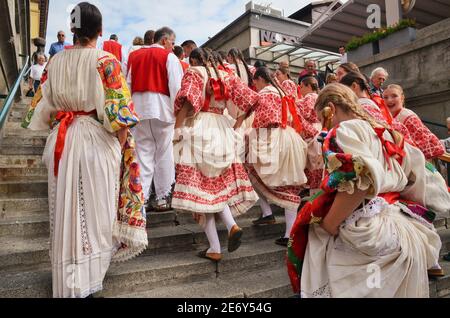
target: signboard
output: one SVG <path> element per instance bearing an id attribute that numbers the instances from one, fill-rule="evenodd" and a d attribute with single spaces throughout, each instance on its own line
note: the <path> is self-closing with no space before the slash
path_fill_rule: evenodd
<path id="1" fill-rule="evenodd" d="M 286 35 L 270 31 L 264 30 L 260 30 L 260 40 L 261 46 L 269 46 L 273 44 L 279 43 L 294 44 L 300 44 L 300 38 L 298 37 Z"/>

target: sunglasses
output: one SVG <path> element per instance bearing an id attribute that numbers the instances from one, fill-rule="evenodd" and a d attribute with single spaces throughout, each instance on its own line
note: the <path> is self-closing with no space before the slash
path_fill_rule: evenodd
<path id="1" fill-rule="evenodd" d="M 63 34 L 59 34 L 56 36 L 61 37 L 65 37 L 65 35 Z"/>

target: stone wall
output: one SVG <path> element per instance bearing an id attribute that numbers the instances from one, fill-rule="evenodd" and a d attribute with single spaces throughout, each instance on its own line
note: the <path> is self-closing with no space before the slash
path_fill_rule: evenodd
<path id="1" fill-rule="evenodd" d="M 369 59 L 358 63 L 361 69 L 365 74 L 370 75 L 371 71 L 377 67 L 382 66 L 391 74 L 387 84 L 399 84 L 404 88 L 406 97 L 406 106 L 414 111 L 425 121 L 446 125 L 446 118 L 450 116 L 450 18 L 438 23 L 417 31 L 417 39 L 409 44 L 376 55 Z M 430 129 L 441 138 L 448 138 L 447 129 L 436 125 L 428 124 Z"/>

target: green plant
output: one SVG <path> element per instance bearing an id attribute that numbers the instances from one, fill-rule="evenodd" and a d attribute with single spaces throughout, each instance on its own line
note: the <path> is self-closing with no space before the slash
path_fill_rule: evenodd
<path id="1" fill-rule="evenodd" d="M 412 19 L 405 19 L 400 21 L 396 24 L 386 28 L 382 28 L 366 34 L 361 37 L 354 37 L 347 43 L 346 48 L 347 51 L 352 51 L 365 44 L 377 41 L 388 36 L 389 35 L 403 29 L 410 27 L 416 27 L 416 21 Z"/>

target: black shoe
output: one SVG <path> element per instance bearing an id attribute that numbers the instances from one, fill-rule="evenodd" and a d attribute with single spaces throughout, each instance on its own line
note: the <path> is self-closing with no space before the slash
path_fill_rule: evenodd
<path id="1" fill-rule="evenodd" d="M 253 221 L 253 224 L 256 225 L 262 225 L 275 224 L 276 222 L 274 215 L 270 215 L 265 217 L 262 216 L 258 219 Z"/>
<path id="2" fill-rule="evenodd" d="M 447 255 L 443 256 L 443 259 L 446 261 L 450 262 L 450 251 Z"/>
<path id="3" fill-rule="evenodd" d="M 276 240 L 275 239 L 275 244 L 282 246 L 287 247 L 289 240 L 289 238 L 288 238 L 281 237 Z"/>

